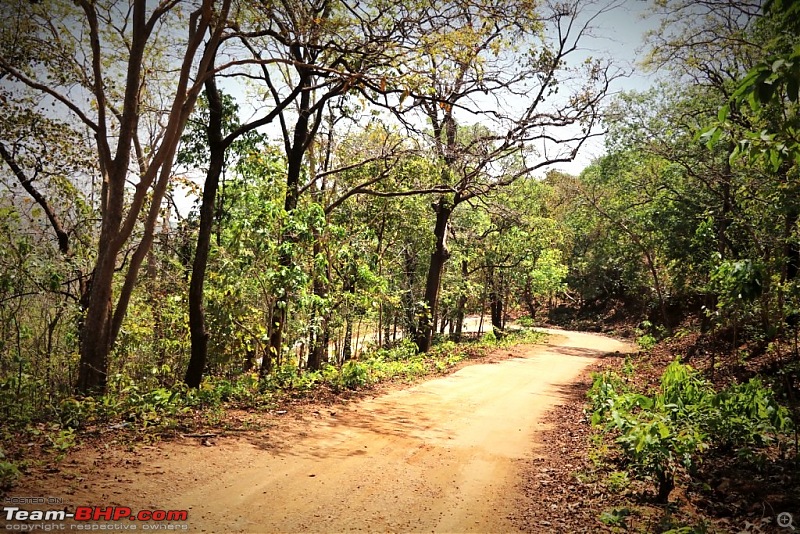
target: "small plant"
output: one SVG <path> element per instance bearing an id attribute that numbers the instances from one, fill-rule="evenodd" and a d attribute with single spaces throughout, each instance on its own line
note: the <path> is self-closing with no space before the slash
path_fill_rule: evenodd
<path id="1" fill-rule="evenodd" d="M 743 384 L 736 384 L 714 396 L 710 403 L 713 408 L 712 416 L 709 421 L 710 428 L 719 442 L 724 446 L 733 446 L 745 449 L 750 446 L 761 446 L 777 439 L 779 434 L 789 432 L 792 427 L 791 418 L 788 410 L 778 404 L 772 392 L 756 377 Z"/>
<path id="2" fill-rule="evenodd" d="M 53 433 L 46 434 L 47 440 L 49 441 L 51 449 L 57 452 L 56 460 L 59 461 L 65 457 L 68 451 L 76 445 L 76 432 L 74 428 L 68 428 L 62 429 L 56 426 Z"/>
<path id="3" fill-rule="evenodd" d="M 0 490 L 7 490 L 11 488 L 16 480 L 18 479 L 21 473 L 17 465 L 12 462 L 7 460 L 2 449 L 0 449 Z"/>
<path id="4" fill-rule="evenodd" d="M 627 471 L 614 471 L 608 475 L 607 484 L 609 490 L 614 493 L 623 493 L 630 485 L 630 478 Z"/>
<path id="5" fill-rule="evenodd" d="M 656 339 L 653 335 L 649 334 L 645 334 L 636 338 L 636 342 L 639 347 L 642 351 L 648 351 L 652 349 L 657 343 Z"/>
<path id="6" fill-rule="evenodd" d="M 631 510 L 627 508 L 613 508 L 613 509 L 602 512 L 599 518 L 602 523 L 609 526 L 614 526 L 623 528 L 627 528 L 627 523 L 626 519 L 631 515 Z"/>
<path id="7" fill-rule="evenodd" d="M 645 320 L 640 323 L 639 327 L 635 328 L 634 331 L 636 336 L 636 342 L 641 351 L 649 351 L 658 343 L 658 337 L 653 333 L 656 332 L 663 335 L 663 328 L 654 326 L 650 321 Z"/>
<path id="8" fill-rule="evenodd" d="M 528 328 L 535 326 L 535 322 L 533 318 L 529 316 L 524 316 L 517 319 L 516 323 L 523 327 Z"/>
<path id="9" fill-rule="evenodd" d="M 278 386 L 282 388 L 293 389 L 300 376 L 300 371 L 294 362 L 287 362 L 278 367 L 274 372 L 274 379 Z"/>
<path id="10" fill-rule="evenodd" d="M 364 364 L 356 360 L 349 360 L 341 367 L 341 382 L 344 387 L 354 389 L 365 386 L 369 383 L 369 376 L 368 367 Z"/>
<path id="11" fill-rule="evenodd" d="M 627 378 L 633 378 L 635 371 L 635 366 L 630 355 L 626 355 L 623 365 L 621 370 L 623 375 Z"/>
<path id="12" fill-rule="evenodd" d="M 97 403 L 93 397 L 86 397 L 81 399 L 70 397 L 61 401 L 56 411 L 57 418 L 62 426 L 77 429 L 81 428 L 87 423 L 92 421 L 97 414 L 98 407 Z"/>

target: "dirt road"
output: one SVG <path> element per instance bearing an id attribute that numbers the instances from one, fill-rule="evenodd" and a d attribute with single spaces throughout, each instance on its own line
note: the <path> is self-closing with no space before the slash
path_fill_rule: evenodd
<path id="1" fill-rule="evenodd" d="M 295 419 L 288 413 L 267 431 L 246 437 L 218 439 L 212 447 L 199 446 L 196 440 L 159 444 L 135 459 L 113 458 L 116 463 L 129 461 L 129 467 L 115 473 L 97 465 L 95 474 L 81 475 L 64 486 L 47 488 L 47 495 L 64 495 L 72 503 L 189 510 L 189 527 L 205 532 L 324 532 L 363 531 L 514 532 L 507 516 L 514 511 L 521 460 L 535 453 L 536 434 L 542 414 L 560 401 L 560 387 L 569 384 L 593 359 L 605 353 L 628 350 L 628 345 L 594 334 L 554 331 L 547 345 L 516 348 L 512 357 L 495 363 L 467 366 L 448 376 Z"/>

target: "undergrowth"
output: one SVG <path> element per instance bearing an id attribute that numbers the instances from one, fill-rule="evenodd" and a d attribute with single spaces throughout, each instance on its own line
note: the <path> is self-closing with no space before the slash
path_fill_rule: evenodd
<path id="1" fill-rule="evenodd" d="M 719 465 L 738 466 L 745 473 L 753 470 L 765 472 L 762 464 L 772 457 L 783 463 L 787 452 L 792 449 L 794 424 L 789 410 L 781 404 L 773 390 L 762 378 L 754 377 L 744 383 L 734 383 L 724 388 L 717 388 L 697 370 L 675 358 L 663 371 L 658 384 L 645 389 L 634 384 L 639 367 L 628 356 L 619 373 L 608 371 L 596 375 L 588 393 L 590 422 L 598 431 L 592 436 L 589 454 L 593 466 L 589 475 L 603 484 L 608 492 L 624 497 L 616 503 L 621 510 L 635 510 L 649 502 L 660 507 L 665 515 L 657 531 L 670 532 L 706 532 L 708 525 L 704 516 L 684 515 L 682 521 L 671 517 L 679 500 L 688 498 L 687 492 L 700 499 L 727 498 L 727 494 L 718 494 L 712 473 Z M 624 528 L 630 517 L 615 510 L 604 512 L 599 520 L 607 525 Z M 676 502 L 670 502 L 670 495 L 679 485 L 682 489 Z M 690 516 L 695 524 L 689 527 L 683 521 Z"/>
<path id="2" fill-rule="evenodd" d="M 703 458 L 703 453 L 712 448 L 736 451 L 738 457 L 752 456 L 755 450 L 788 436 L 793 425 L 788 410 L 777 403 L 771 390 L 758 378 L 717 391 L 698 371 L 676 359 L 663 372 L 660 386 L 655 392 L 643 393 L 631 390 L 623 378 L 612 371 L 597 375 L 589 392 L 592 424 L 613 433 L 632 475 L 655 484 L 657 502 L 666 503 L 679 474 L 692 475 Z"/>

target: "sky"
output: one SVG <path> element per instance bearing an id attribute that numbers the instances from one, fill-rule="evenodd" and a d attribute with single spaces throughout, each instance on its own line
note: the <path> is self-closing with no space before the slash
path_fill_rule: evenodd
<path id="1" fill-rule="evenodd" d="M 593 29 L 590 35 L 581 39 L 582 50 L 574 55 L 577 62 L 589 56 L 602 56 L 611 58 L 614 64 L 629 74 L 615 80 L 611 88 L 612 92 L 636 90 L 641 91 L 645 90 L 655 82 L 655 74 L 646 74 L 638 64 L 645 52 L 644 38 L 646 31 L 658 28 L 658 19 L 644 17 L 648 11 L 652 0 L 585 0 L 585 4 L 581 9 L 581 15 L 587 17 L 594 15 L 600 8 L 614 2 L 615 8 L 598 15 L 592 25 Z M 542 176 L 548 171 L 553 169 L 577 175 L 593 161 L 605 153 L 604 137 L 600 136 L 588 140 L 583 146 L 574 160 L 568 163 L 561 163 L 540 169 L 537 175 Z M 249 119 L 251 114 L 257 115 L 257 111 L 249 109 L 247 96 L 236 97 L 242 107 L 243 119 Z M 280 136 L 277 122 L 263 129 L 268 135 L 277 140 Z M 191 202 L 186 199 L 180 203 L 180 211 L 185 214 L 191 206 Z M 232 86 L 229 90 L 235 94 L 242 89 Z"/>
<path id="2" fill-rule="evenodd" d="M 645 91 L 655 82 L 657 73 L 645 73 L 638 63 L 645 54 L 645 35 L 647 31 L 656 29 L 659 21 L 651 17 L 645 18 L 651 2 L 647 0 L 620 0 L 614 9 L 599 15 L 595 21 L 592 36 L 583 41 L 587 54 L 606 55 L 613 59 L 614 63 L 630 74 L 616 80 L 612 86 L 613 92 L 626 91 Z M 595 159 L 604 154 L 604 137 L 598 137 L 587 142 L 573 162 L 551 167 L 572 174 L 578 174 Z"/>

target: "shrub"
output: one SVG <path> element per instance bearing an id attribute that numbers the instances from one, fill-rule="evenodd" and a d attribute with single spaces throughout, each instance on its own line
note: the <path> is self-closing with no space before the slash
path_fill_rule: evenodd
<path id="1" fill-rule="evenodd" d="M 592 425 L 604 424 L 606 431 L 615 430 L 618 434 L 616 440 L 626 458 L 632 472 L 638 477 L 655 482 L 658 501 L 666 502 L 675 482 L 676 475 L 683 470 L 691 472 L 700 460 L 699 453 L 713 446 L 758 446 L 788 430 L 791 425 L 787 410 L 776 403 L 772 394 L 759 379 L 752 379 L 747 384 L 736 385 L 718 393 L 690 366 L 681 364 L 677 359 L 665 369 L 658 392 L 651 396 L 631 392 L 617 375 L 609 372 L 596 376 L 588 395 L 592 411 Z"/>
<path id="2" fill-rule="evenodd" d="M 734 447 L 761 446 L 777 438 L 779 433 L 787 433 L 791 428 L 791 419 L 786 409 L 777 403 L 771 390 L 765 387 L 760 378 L 754 378 L 743 384 L 737 384 L 714 396 L 711 403 L 714 410 L 710 423 L 711 430 L 724 447 Z"/>
<path id="3" fill-rule="evenodd" d="M 516 320 L 516 323 L 523 327 L 529 328 L 534 326 L 535 322 L 533 318 L 529 316 L 522 316 Z"/>
<path id="4" fill-rule="evenodd" d="M 367 365 L 356 360 L 349 360 L 342 365 L 340 374 L 342 386 L 352 389 L 356 389 L 364 386 L 369 383 L 369 371 Z"/>
<path id="5" fill-rule="evenodd" d="M 17 465 L 10 461 L 6 460 L 5 454 L 4 454 L 2 449 L 0 449 L 0 490 L 7 490 L 11 488 L 20 475 L 20 471 Z"/>
<path id="6" fill-rule="evenodd" d="M 657 344 L 657 340 L 654 336 L 649 334 L 647 334 L 637 337 L 636 342 L 640 349 L 644 351 L 649 351 Z"/>

